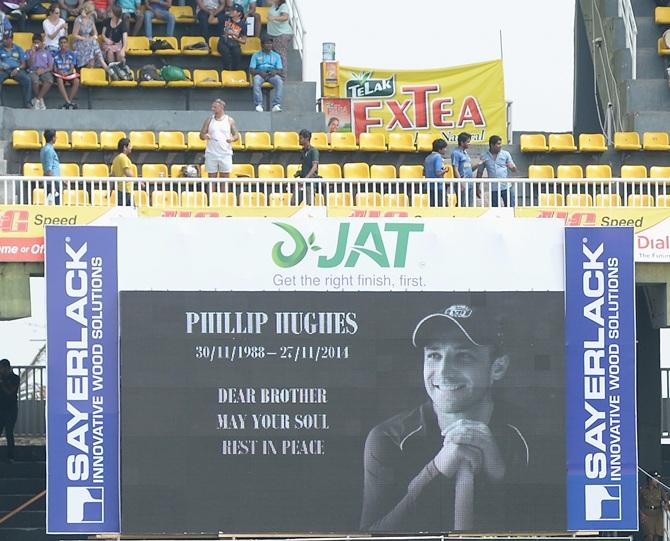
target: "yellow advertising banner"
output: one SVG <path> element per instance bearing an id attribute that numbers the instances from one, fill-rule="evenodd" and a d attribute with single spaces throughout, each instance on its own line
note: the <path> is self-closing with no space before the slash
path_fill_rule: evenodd
<path id="1" fill-rule="evenodd" d="M 111 210 L 106 207 L 78 207 L 56 206 L 18 205 L 0 205 L 0 262 L 38 262 L 44 260 L 44 226 L 49 225 L 83 225 L 90 224 Z"/>
<path id="2" fill-rule="evenodd" d="M 170 218 L 216 218 L 239 217 L 257 217 L 286 218 L 295 215 L 302 207 L 230 207 L 204 208 L 189 208 L 185 207 L 177 209 L 165 209 L 145 207 L 138 209 L 138 215 L 141 217 L 148 217 L 153 218 L 157 217 Z"/>
<path id="3" fill-rule="evenodd" d="M 528 207 L 514 209 L 515 217 L 528 218 L 555 218 L 564 220 L 567 226 L 616 226 L 633 227 L 635 234 L 635 262 L 670 262 L 670 208 L 607 208 L 583 207 L 571 209 L 564 207 Z"/>
<path id="4" fill-rule="evenodd" d="M 448 68 L 429 70 L 380 70 L 369 68 L 338 66 L 338 97 L 351 99 L 350 117 L 353 125 L 352 131 L 358 136 L 362 132 L 431 133 L 455 142 L 459 133 L 465 131 L 471 134 L 473 143 L 485 143 L 491 135 L 500 135 L 506 144 L 506 104 L 505 99 L 503 65 L 501 60 L 497 60 Z"/>

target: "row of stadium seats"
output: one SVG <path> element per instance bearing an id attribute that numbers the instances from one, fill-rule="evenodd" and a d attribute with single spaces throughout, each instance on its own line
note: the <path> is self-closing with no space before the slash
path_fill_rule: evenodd
<path id="1" fill-rule="evenodd" d="M 173 81 L 155 80 L 143 80 L 140 67 L 134 73 L 134 80 L 113 80 L 108 77 L 108 73 L 103 68 L 81 68 L 81 85 L 89 87 L 111 87 L 132 88 L 136 87 L 153 88 L 193 88 L 250 88 L 251 85 L 247 77 L 247 72 L 240 70 L 224 70 L 220 72 L 215 69 L 193 69 L 195 70 L 183 69 L 186 79 Z M 266 81 L 262 84 L 262 88 L 272 88 L 272 84 Z M 13 79 L 8 79 L 4 82 L 10 81 L 14 83 Z"/>
<path id="2" fill-rule="evenodd" d="M 521 134 L 520 139 L 520 147 L 522 152 L 571 152 L 579 150 L 581 152 L 606 152 L 608 148 L 605 138 L 602 134 L 579 134 L 579 148 L 575 145 L 574 134 L 564 133 L 562 134 L 549 134 L 548 141 L 544 134 Z M 641 143 L 638 132 L 616 132 L 614 138 L 614 149 L 619 151 L 638 150 L 665 151 L 670 150 L 670 140 L 668 134 L 664 132 L 645 132 Z"/>
<path id="3" fill-rule="evenodd" d="M 343 168 L 338 164 L 319 164 L 319 174 L 325 179 L 393 179 L 397 178 L 404 179 L 423 178 L 423 165 L 403 165 L 399 167 L 399 178 L 394 165 L 369 165 L 365 163 L 346 163 Z M 258 178 L 253 164 L 242 164 L 233 164 L 232 177 L 237 178 L 252 178 L 273 179 L 294 178 L 295 173 L 301 168 L 299 164 L 290 164 L 285 170 L 282 164 L 258 164 Z M 71 178 L 83 176 L 83 177 L 102 178 L 109 177 L 109 165 L 102 163 L 86 163 L 80 168 L 79 164 L 73 163 L 60 163 L 61 177 Z M 164 164 L 144 163 L 141 167 L 141 176 L 147 178 L 158 178 L 163 177 L 168 178 L 179 178 L 184 164 L 174 164 L 169 167 Z M 34 177 L 44 176 L 41 163 L 23 163 L 23 175 Z M 450 167 L 445 177 L 453 179 L 453 172 Z M 200 170 L 203 177 L 207 175 L 203 164 Z M 138 172 L 137 166 L 133 164 L 135 177 Z"/>
<path id="4" fill-rule="evenodd" d="M 332 133 L 330 144 L 325 132 L 312 133 L 312 143 L 318 150 L 354 151 L 429 152 L 436 136 L 432 134 L 420 134 L 415 145 L 412 133 L 390 133 L 387 140 L 383 133 L 361 134 L 358 144 L 353 133 Z M 205 141 L 201 140 L 198 132 L 188 132 L 166 131 L 158 133 L 158 139 L 153 131 L 130 131 L 129 137 L 135 150 L 165 150 L 176 151 L 183 150 L 204 151 Z M 127 136 L 123 131 L 101 131 L 99 137 L 96 131 L 57 131 L 55 146 L 56 150 L 116 150 L 119 139 Z M 298 132 L 274 132 L 273 141 L 269 132 L 245 132 L 233 146 L 235 150 L 300 150 Z M 37 150 L 43 145 L 42 135 L 36 130 L 14 130 L 12 134 L 13 149 Z"/>
<path id="5" fill-rule="evenodd" d="M 598 165 L 586 165 L 585 172 L 581 165 L 559 165 L 556 169 L 556 174 L 552 165 L 530 165 L 528 168 L 528 178 L 533 179 L 570 179 L 589 178 L 594 179 L 613 178 L 611 166 L 604 164 Z M 620 171 L 620 178 L 636 179 L 653 178 L 670 178 L 670 167 L 664 166 L 652 166 L 647 172 L 647 167 L 643 165 L 622 165 Z"/>

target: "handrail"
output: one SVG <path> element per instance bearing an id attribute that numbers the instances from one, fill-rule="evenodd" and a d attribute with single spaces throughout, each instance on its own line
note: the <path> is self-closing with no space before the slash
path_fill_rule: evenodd
<path id="1" fill-rule="evenodd" d="M 305 56 L 306 44 L 306 32 L 298 6 L 297 0 L 286 0 L 291 14 L 290 21 L 294 34 L 294 42 L 296 50 L 299 52 L 302 66 L 302 80 L 305 81 L 306 77 L 306 60 Z"/>
<path id="2" fill-rule="evenodd" d="M 624 24 L 626 37 L 626 48 L 630 50 L 631 54 L 631 63 L 632 79 L 636 80 L 636 73 L 637 57 L 636 53 L 637 45 L 637 32 L 638 34 L 633 8 L 630 0 L 618 0 L 618 16 L 622 18 Z"/>
<path id="3" fill-rule="evenodd" d="M 1 525 L 12 517 L 25 509 L 34 503 L 38 500 L 46 495 L 46 490 L 44 490 L 32 497 L 27 501 L 22 504 L 2 517 L 0 517 L 0 525 Z"/>

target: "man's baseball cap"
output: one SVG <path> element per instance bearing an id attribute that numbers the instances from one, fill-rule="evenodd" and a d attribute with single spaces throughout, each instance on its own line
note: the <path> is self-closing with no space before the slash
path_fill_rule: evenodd
<path id="1" fill-rule="evenodd" d="M 241 4 L 237 3 L 233 3 L 231 7 L 231 9 L 237 11 L 241 13 L 244 13 L 244 9 Z"/>
<path id="2" fill-rule="evenodd" d="M 432 340 L 438 339 L 444 336 L 445 331 L 455 329 L 461 332 L 469 341 L 478 346 L 499 346 L 503 344 L 504 333 L 502 327 L 502 318 L 492 308 L 473 307 L 466 304 L 453 304 L 441 312 L 429 314 L 418 322 L 412 336 L 412 342 L 415 347 L 419 347 Z"/>

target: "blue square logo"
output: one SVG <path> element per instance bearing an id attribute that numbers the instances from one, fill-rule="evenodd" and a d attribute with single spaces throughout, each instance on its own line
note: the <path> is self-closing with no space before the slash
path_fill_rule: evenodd
<path id="1" fill-rule="evenodd" d="M 585 485 L 585 519 L 588 521 L 612 521 L 621 520 L 621 485 Z"/>

